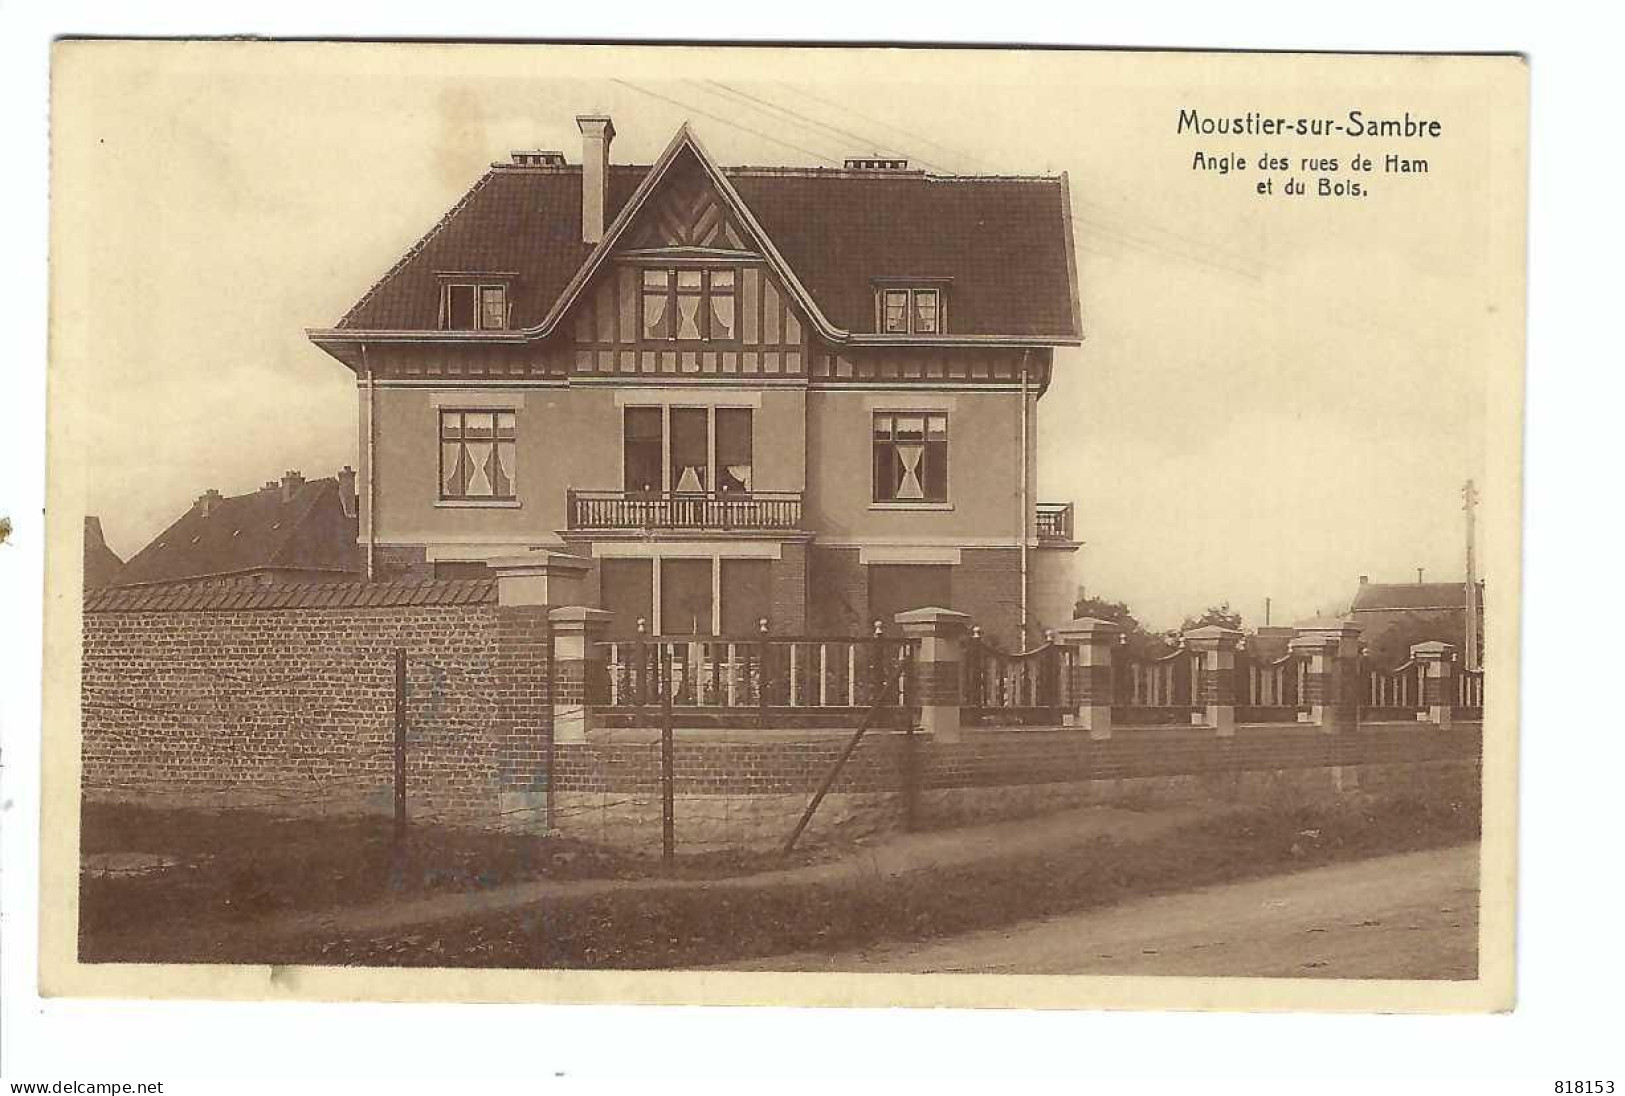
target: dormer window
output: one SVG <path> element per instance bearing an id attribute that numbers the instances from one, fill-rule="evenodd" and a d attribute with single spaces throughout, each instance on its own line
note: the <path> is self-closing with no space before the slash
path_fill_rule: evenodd
<path id="1" fill-rule="evenodd" d="M 924 286 L 885 286 L 878 291 L 878 304 L 880 331 L 885 334 L 941 334 L 944 328 L 943 294 L 940 288 Z"/>
<path id="2" fill-rule="evenodd" d="M 509 325 L 507 283 L 472 280 L 446 280 L 441 284 L 440 327 L 444 330 L 506 330 Z"/>

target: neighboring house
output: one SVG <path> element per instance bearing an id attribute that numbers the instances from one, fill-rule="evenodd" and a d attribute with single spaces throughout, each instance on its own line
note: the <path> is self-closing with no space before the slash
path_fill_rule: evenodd
<path id="1" fill-rule="evenodd" d="M 84 520 L 83 584 L 86 591 L 96 590 L 112 584 L 124 565 L 122 561 L 106 544 L 99 516 L 86 516 Z"/>
<path id="2" fill-rule="evenodd" d="M 1395 666 L 1407 661 L 1411 644 L 1438 639 L 1452 644 L 1464 652 L 1466 632 L 1466 583 L 1373 583 L 1363 574 L 1350 610 L 1351 619 L 1359 626 L 1370 657 L 1376 665 Z M 1483 635 L 1483 585 L 1480 581 L 1478 632 L 1481 651 Z"/>
<path id="3" fill-rule="evenodd" d="M 114 585 L 204 588 L 361 580 L 365 576 L 357 543 L 357 512 L 354 470 L 346 468 L 335 477 L 309 481 L 293 470 L 250 494 L 227 497 L 212 489 L 204 493 L 179 519 L 125 564 Z"/>
<path id="4" fill-rule="evenodd" d="M 579 116 L 583 163 L 554 152 L 521 152 L 496 165 L 331 329 L 309 331 L 312 341 L 356 373 L 360 403 L 362 544 L 375 579 L 483 572 L 483 560 L 545 545 L 593 558 L 592 595 L 615 614 L 614 631 L 753 634 L 763 618 L 775 634 L 856 634 L 904 609 L 940 604 L 968 612 L 989 635 L 1016 645 L 1025 607 L 1028 643 L 1071 616 L 1071 506 L 1036 503 L 1037 402 L 1050 386 L 1053 350 L 1081 340 L 1067 176 L 930 176 L 896 160 L 848 160 L 845 168 L 718 167 L 685 124 L 652 166 L 610 163 L 611 119 Z"/>

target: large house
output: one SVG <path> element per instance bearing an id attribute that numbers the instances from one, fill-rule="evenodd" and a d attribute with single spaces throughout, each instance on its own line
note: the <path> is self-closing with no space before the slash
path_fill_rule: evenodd
<path id="1" fill-rule="evenodd" d="M 1049 387 L 1055 347 L 1078 345 L 1081 334 L 1067 176 L 941 176 L 910 169 L 905 160 L 851 159 L 844 168 L 720 167 L 685 124 L 652 166 L 612 163 L 610 118 L 581 116 L 581 163 L 551 151 L 518 152 L 496 164 L 331 328 L 309 331 L 312 341 L 355 373 L 359 395 L 361 544 L 369 575 L 377 580 L 483 573 L 484 560 L 546 546 L 591 558 L 591 595 L 615 614 L 613 631 L 683 634 L 805 633 L 854 635 L 922 604 L 958 608 L 1004 645 L 1029 644 L 1071 615 L 1072 508 L 1036 501 L 1037 404 Z"/>
<path id="2" fill-rule="evenodd" d="M 354 469 L 346 468 L 333 477 L 307 481 L 298 471 L 289 471 L 251 493 L 225 497 L 216 489 L 208 490 L 124 566 L 111 581 L 112 586 L 175 589 L 246 588 L 297 583 L 357 581 L 364 577 L 357 544 L 358 519 Z"/>

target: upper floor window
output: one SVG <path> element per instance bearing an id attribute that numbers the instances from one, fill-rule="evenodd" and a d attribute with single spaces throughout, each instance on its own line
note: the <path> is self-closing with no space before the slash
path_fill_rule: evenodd
<path id="1" fill-rule="evenodd" d="M 880 331 L 886 334 L 940 334 L 943 329 L 943 302 L 941 289 L 925 287 L 889 287 L 879 290 Z"/>
<path id="2" fill-rule="evenodd" d="M 642 274 L 642 333 L 645 340 L 711 341 L 733 341 L 736 337 L 736 272 L 731 268 L 645 268 Z"/>
<path id="3" fill-rule="evenodd" d="M 507 286 L 503 283 L 448 282 L 442 285 L 441 328 L 447 330 L 503 330 L 508 328 Z"/>
<path id="4" fill-rule="evenodd" d="M 442 410 L 440 414 L 440 494 L 443 499 L 483 499 L 510 500 L 515 498 L 516 416 L 512 410 Z"/>
<path id="5" fill-rule="evenodd" d="M 627 406 L 623 426 L 623 488 L 630 492 L 727 493 L 750 493 L 753 480 L 753 411 L 746 407 L 651 406 Z"/>
<path id="6" fill-rule="evenodd" d="M 873 416 L 873 499 L 877 502 L 946 503 L 948 498 L 948 448 L 947 415 L 940 413 L 881 412 Z"/>

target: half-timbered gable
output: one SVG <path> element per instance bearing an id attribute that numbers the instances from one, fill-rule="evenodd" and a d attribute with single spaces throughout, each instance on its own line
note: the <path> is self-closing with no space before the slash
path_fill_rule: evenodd
<path id="1" fill-rule="evenodd" d="M 619 237 L 616 245 L 570 310 L 574 374 L 584 377 L 640 377 L 740 379 L 801 378 L 806 374 L 806 321 L 725 197 L 710 180 L 693 149 L 684 149 L 668 168 Z"/>

